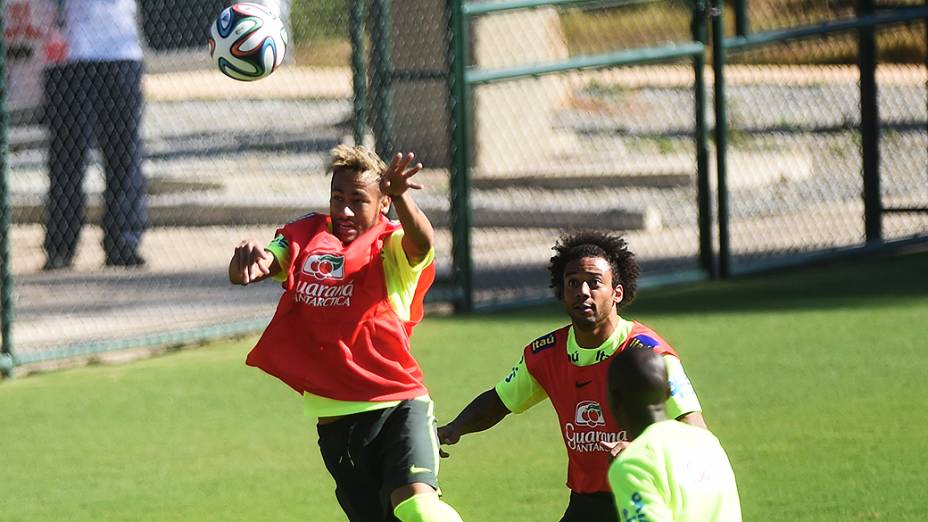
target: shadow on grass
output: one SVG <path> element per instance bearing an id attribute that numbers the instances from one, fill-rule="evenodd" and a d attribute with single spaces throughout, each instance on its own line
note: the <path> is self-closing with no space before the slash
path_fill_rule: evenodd
<path id="1" fill-rule="evenodd" d="M 632 308 L 635 313 L 661 314 L 771 310 L 817 310 L 839 308 L 869 308 L 898 304 L 900 299 L 928 299 L 928 251 L 905 255 L 884 255 L 825 263 L 812 266 L 792 268 L 762 275 L 741 277 L 722 282 L 707 282 L 691 285 L 658 289 L 646 292 Z"/>

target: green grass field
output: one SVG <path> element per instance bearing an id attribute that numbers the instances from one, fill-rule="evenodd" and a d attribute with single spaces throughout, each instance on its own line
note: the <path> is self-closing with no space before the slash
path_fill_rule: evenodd
<path id="1" fill-rule="evenodd" d="M 928 505 L 924 492 L 928 438 L 926 379 L 928 352 L 928 252 L 899 257 L 873 258 L 740 280 L 645 291 L 625 315 L 648 323 L 676 346 L 701 399 L 707 421 L 726 447 L 736 472 L 746 520 L 924 520 Z M 242 364 L 252 339 L 210 345 L 122 366 L 91 367 L 0 382 L 0 521 L 112 520 L 185 521 L 274 520 L 343 521 L 318 452 L 312 423 L 301 416 L 300 399 L 281 384 Z M 442 464 L 442 483 L 447 499 L 469 521 L 557 521 L 566 502 L 565 459 L 554 414 L 545 402 L 524 415 L 509 418 L 493 430 L 465 438 Z M 417 330 L 413 348 L 424 367 L 440 418 L 449 419 L 477 393 L 493 385 L 518 358 L 521 345 L 565 322 L 557 308 L 547 307 L 489 316 L 428 318 Z"/>

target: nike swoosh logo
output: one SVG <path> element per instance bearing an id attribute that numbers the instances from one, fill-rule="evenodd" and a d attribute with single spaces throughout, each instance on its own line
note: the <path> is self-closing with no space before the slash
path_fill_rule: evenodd
<path id="1" fill-rule="evenodd" d="M 421 473 L 428 473 L 432 472 L 432 470 L 428 468 L 420 467 L 414 465 L 409 468 L 410 473 L 414 474 Z"/>
<path id="2" fill-rule="evenodd" d="M 592 380 L 588 380 L 590 381 L 580 382 L 576 382 L 575 384 L 576 388 L 580 388 L 592 383 Z"/>

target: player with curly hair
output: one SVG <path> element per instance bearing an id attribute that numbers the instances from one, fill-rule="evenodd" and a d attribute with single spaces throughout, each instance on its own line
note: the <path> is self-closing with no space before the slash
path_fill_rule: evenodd
<path id="1" fill-rule="evenodd" d="M 510 413 L 521 413 L 548 398 L 557 413 L 568 458 L 567 486 L 570 490 L 570 501 L 560 522 L 617 522 L 618 516 L 607 476 L 610 460 L 628 444 L 628 430 L 616 422 L 608 407 L 608 363 L 613 356 L 632 346 L 645 347 L 661 355 L 668 369 L 668 383 L 672 392 L 666 404 L 669 417 L 697 426 L 705 427 L 699 402 L 674 349 L 654 331 L 639 322 L 624 318 L 618 312 L 634 300 L 640 270 L 634 255 L 621 237 L 601 231 L 582 231 L 561 237 L 555 246 L 549 267 L 552 288 L 571 320 L 570 324 L 540 336 L 523 348 L 521 357 L 506 377 L 471 401 L 452 422 L 439 428 L 439 441 L 444 444 L 456 444 L 463 435 L 492 428 Z"/>

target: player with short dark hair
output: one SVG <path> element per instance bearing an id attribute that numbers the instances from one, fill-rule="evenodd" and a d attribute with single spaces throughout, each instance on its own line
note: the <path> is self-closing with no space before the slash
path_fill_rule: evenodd
<path id="1" fill-rule="evenodd" d="M 639 273 L 638 264 L 622 237 L 599 231 L 583 231 L 562 237 L 554 247 L 555 254 L 550 261 L 551 286 L 571 320 L 570 324 L 541 336 L 523 348 L 520 360 L 495 387 L 480 394 L 449 424 L 438 429 L 442 444 L 455 444 L 464 435 L 493 427 L 510 413 L 520 413 L 548 398 L 557 412 L 568 457 L 567 485 L 571 492 L 569 504 L 561 522 L 615 522 L 617 518 L 614 501 L 606 476 L 613 449 L 628 443 L 627 433 L 607 409 L 607 371 L 610 358 L 631 346 L 647 346 L 663 356 L 670 370 L 669 380 L 673 393 L 666 403 L 672 417 L 704 428 L 700 404 L 673 348 L 650 328 L 619 316 L 619 309 L 634 299 Z"/>
<path id="2" fill-rule="evenodd" d="M 459 514 L 438 498 L 438 448 L 435 416 L 419 365 L 410 353 L 409 335 L 423 316 L 423 298 L 434 277 L 433 228 L 408 191 L 422 187 L 411 179 L 423 166 L 412 162 L 415 156 L 397 154 L 389 166 L 366 147 L 338 146 L 332 152 L 329 214 L 311 213 L 280 228 L 267 247 L 255 240 L 244 241 L 237 247 L 229 265 L 229 281 L 244 286 L 271 277 L 282 282 L 284 290 L 275 315 L 246 361 L 283 381 L 303 396 L 305 414 L 318 419 L 319 443 L 325 465 L 335 480 L 337 500 L 351 522 L 403 521 L 460 522 Z M 393 203 L 399 222 L 391 221 L 384 215 Z"/>
<path id="3" fill-rule="evenodd" d="M 697 428 L 667 418 L 665 403 L 671 392 L 667 382 L 667 371 L 664 359 L 651 350 L 643 347 L 631 347 L 614 356 L 608 372 L 610 407 L 614 418 L 627 429 L 633 440 L 618 456 L 608 473 L 621 522 L 631 522 L 645 520 L 654 522 L 693 521 L 708 522 L 741 522 L 740 502 L 731 465 L 717 438 L 706 429 Z"/>

